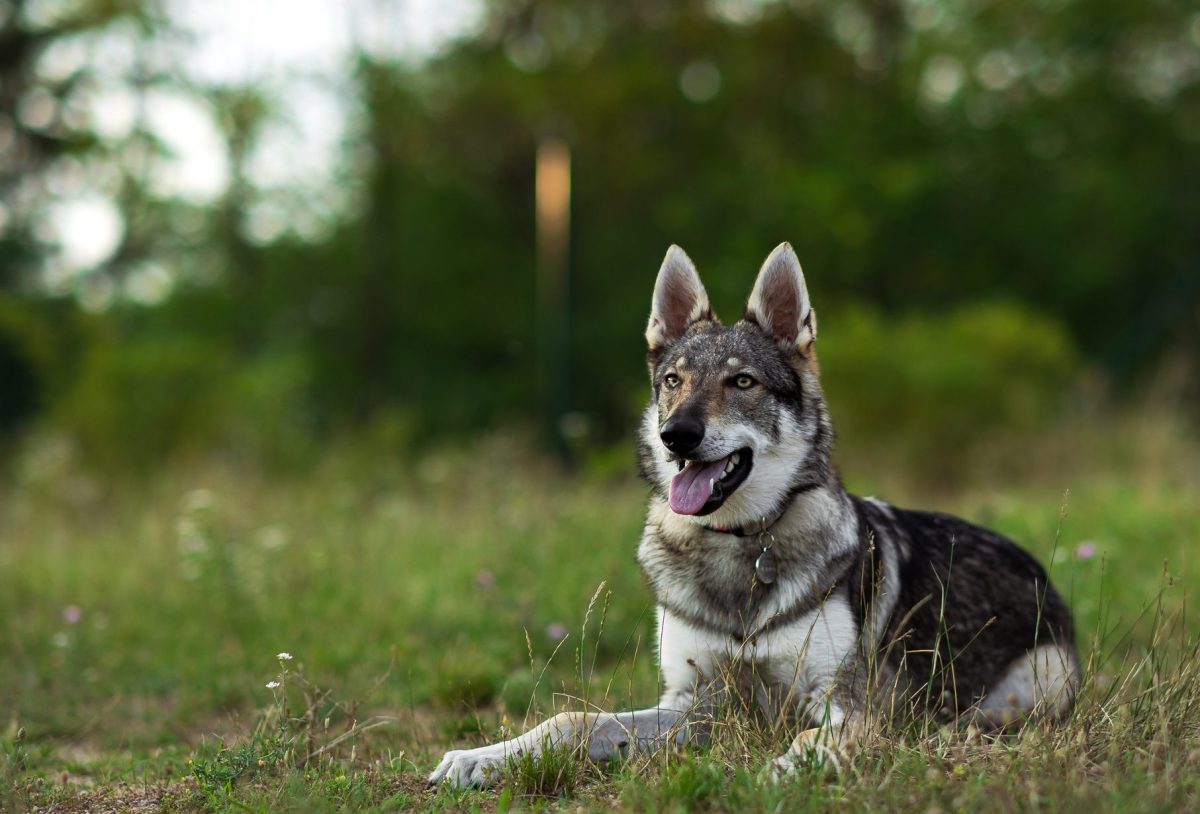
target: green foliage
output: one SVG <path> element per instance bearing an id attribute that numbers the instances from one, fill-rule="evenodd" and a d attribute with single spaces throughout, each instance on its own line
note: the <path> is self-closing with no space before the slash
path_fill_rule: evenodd
<path id="1" fill-rule="evenodd" d="M 251 741 L 232 748 L 222 745 L 211 755 L 202 753 L 192 765 L 192 775 L 198 784 L 200 793 L 213 802 L 218 802 L 229 794 L 237 781 L 257 775 L 260 771 L 275 769 L 280 761 L 283 743 L 277 738 L 268 738 L 256 735 Z"/>
<path id="2" fill-rule="evenodd" d="M 0 332 L 0 380 L 4 381 L 3 399 L 0 403 L 0 433 L 8 434 L 21 425 L 37 412 L 41 395 L 35 365 L 28 350 L 22 346 L 29 339 L 23 335 L 14 336 L 12 326 L 4 325 Z"/>
<path id="3" fill-rule="evenodd" d="M 533 152 L 543 134 L 561 136 L 573 151 L 568 382 L 554 398 L 576 414 L 578 457 L 626 436 L 643 383 L 641 333 L 657 262 L 670 241 L 683 244 L 697 261 L 720 314 L 736 319 L 762 256 L 782 238 L 797 245 L 824 328 L 821 344 L 848 429 L 874 444 L 894 434 L 924 457 L 957 447 L 974 427 L 1023 425 L 1048 412 L 1080 363 L 1104 365 L 1123 386 L 1147 379 L 1160 359 L 1177 358 L 1185 393 L 1195 390 L 1197 262 L 1193 225 L 1200 221 L 1197 75 L 1187 62 L 1195 21 L 1180 3 L 1122 4 L 1089 0 L 1058 8 L 913 4 L 896 13 L 857 3 L 751 3 L 737 12 L 708 3 L 486 3 L 479 31 L 425 62 L 393 62 L 363 53 L 348 74 L 329 78 L 355 97 L 357 124 L 328 198 L 352 200 L 320 230 L 263 237 L 251 227 L 264 201 L 287 207 L 315 193 L 257 189 L 251 168 L 283 109 L 267 86 L 206 88 L 162 76 L 154 89 L 200 100 L 216 122 L 233 178 L 227 195 L 208 205 L 159 192 L 155 161 L 130 160 L 165 149 L 140 124 L 119 140 L 96 137 L 85 116 L 60 116 L 44 132 L 15 117 L 15 147 L 0 158 L 12 171 L 10 225 L 0 235 L 0 373 L 6 381 L 0 428 L 40 416 L 80 437 L 85 453 L 101 466 L 145 466 L 163 457 L 213 447 L 293 465 L 329 438 L 376 422 L 405 425 L 404 444 L 460 436 L 497 424 L 532 423 L 540 404 L 538 282 L 533 241 Z M 107 41 L 135 49 L 169 36 L 170 14 L 135 0 L 75 5 L 33 31 L 15 11 L 0 23 L 17 47 L 2 84 L 11 109 L 50 94 L 64 111 L 86 104 L 87 62 L 67 77 L 42 75 L 42 54 Z M 105 181 L 125 231 L 113 258 L 65 278 L 40 226 L 68 177 Z M 38 319 L 46 289 L 74 294 L 94 308 L 101 330 L 75 336 L 71 318 Z M 174 284 L 173 296 L 154 306 L 133 305 L 128 294 L 145 268 L 160 268 Z M 888 411 L 859 407 L 860 385 L 877 382 Z M 139 96 L 147 83 L 130 76 L 127 91 Z"/>
<path id="4" fill-rule="evenodd" d="M 13 805 L 20 782 L 28 767 L 28 757 L 24 743 L 27 733 L 24 727 L 19 727 L 15 723 L 4 733 L 0 742 L 0 803 L 9 809 Z"/>
<path id="5" fill-rule="evenodd" d="M 59 406 L 59 421 L 78 438 L 86 453 L 101 464 L 111 466 L 126 463 L 142 468 L 161 463 L 168 453 L 187 452 L 208 440 L 221 419 L 222 401 L 231 363 L 228 354 L 213 344 L 183 338 L 136 340 L 127 344 L 97 346 L 86 363 L 75 390 Z"/>
<path id="6" fill-rule="evenodd" d="M 236 786 L 265 775 L 279 775 L 288 771 L 312 773 L 312 769 L 330 768 L 335 748 L 389 722 L 385 719 L 374 719 L 360 723 L 353 718 L 358 702 L 344 703 L 331 700 L 332 691 L 323 690 L 305 678 L 302 668 L 292 668 L 293 655 L 282 651 L 277 657 L 280 668 L 278 678 L 266 684 L 273 694 L 274 704 L 261 712 L 250 736 L 242 742 L 232 745 L 219 741 L 213 748 L 205 743 L 189 761 L 193 795 L 212 807 L 220 807 L 233 801 Z M 342 798 L 353 789 L 344 772 L 333 777 L 324 776 L 325 792 Z M 293 696 L 302 702 L 299 710 L 292 708 Z"/>
<path id="7" fill-rule="evenodd" d="M 24 744 L 27 733 L 24 727 L 13 726 L 11 732 L 5 734 L 3 741 L 3 768 L 2 776 L 5 782 L 11 782 L 15 776 L 25 771 L 27 767 L 27 756 Z"/>
<path id="8" fill-rule="evenodd" d="M 586 764 L 578 750 L 570 747 L 558 747 L 549 744 L 539 755 L 524 753 L 510 760 L 503 777 L 504 784 L 522 796 L 546 798 L 569 797 L 575 793 L 586 770 Z"/>
<path id="9" fill-rule="evenodd" d="M 71 302 L 50 300 L 29 302 L 20 297 L 0 291 L 0 423 L 0 436 L 4 436 L 24 427 L 40 413 L 62 401 L 77 376 L 83 350 L 99 340 L 95 326 Z"/>
<path id="10" fill-rule="evenodd" d="M 65 432 L 79 445 L 86 461 L 102 469 L 151 472 L 168 458 L 220 451 L 243 460 L 272 465 L 293 465 L 307 458 L 313 440 L 314 420 L 311 410 L 308 361 L 297 352 L 280 352 L 239 359 L 226 340 L 208 335 L 158 329 L 134 332 L 131 338 L 93 343 L 78 364 L 79 374 L 55 401 L 49 426 Z"/>
<path id="11" fill-rule="evenodd" d="M 631 785 L 628 789 L 630 807 L 635 811 L 676 812 L 685 812 L 710 810 L 719 805 L 721 800 L 729 795 L 729 780 L 724 770 L 719 765 L 700 758 L 687 756 L 667 761 L 667 765 L 654 785 Z"/>
<path id="12" fill-rule="evenodd" d="M 999 305 L 962 307 L 943 315 L 889 317 L 860 307 L 823 315 L 818 343 L 824 386 L 839 436 L 852 447 L 899 445 L 917 468 L 938 457 L 940 466 L 953 465 L 973 443 L 997 433 L 1029 432 L 1057 415 L 1079 360 L 1059 323 L 1022 307 Z"/>

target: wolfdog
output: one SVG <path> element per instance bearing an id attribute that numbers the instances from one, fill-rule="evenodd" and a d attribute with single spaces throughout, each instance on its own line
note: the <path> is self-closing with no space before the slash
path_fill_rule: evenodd
<path id="1" fill-rule="evenodd" d="M 620 713 L 569 712 L 556 715 L 521 736 L 488 746 L 448 752 L 429 778 L 430 784 L 487 785 L 509 758 L 554 747 L 577 747 L 596 760 L 708 739 L 713 708 L 731 691 L 750 685 L 758 708 L 790 714 L 801 728 L 788 750 L 768 767 L 777 776 L 812 758 L 835 761 L 876 723 L 919 715 L 955 718 L 993 729 L 1034 715 L 1063 716 L 1073 703 L 1080 675 L 1070 612 L 1034 558 L 1005 537 L 947 514 L 900 509 L 877 499 L 853 496 L 844 489 L 831 461 L 833 430 L 820 385 L 815 347 L 817 323 L 798 258 L 786 242 L 771 252 L 758 275 L 741 320 L 728 327 L 719 322 L 691 259 L 675 245 L 667 253 L 657 278 L 646 336 L 652 396 L 640 426 L 639 468 L 653 490 L 637 558 L 657 601 L 658 658 L 665 689 L 657 707 Z"/>

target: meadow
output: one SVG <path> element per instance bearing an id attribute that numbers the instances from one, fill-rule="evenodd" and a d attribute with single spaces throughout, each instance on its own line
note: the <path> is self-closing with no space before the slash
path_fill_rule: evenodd
<path id="1" fill-rule="evenodd" d="M 229 457 L 168 466 L 154 480 L 106 480 L 85 473 L 61 439 L 46 437 L 26 448 L 0 500 L 0 811 L 566 810 L 703 811 L 1182 811 L 1200 808 L 1200 677 L 1195 546 L 1200 537 L 1200 456 L 1193 440 L 1172 425 L 1137 415 L 1081 428 L 1066 427 L 978 452 L 979 469 L 949 480 L 908 478 L 906 460 L 851 448 L 842 456 L 848 487 L 901 503 L 953 511 L 1013 536 L 1039 555 L 1074 609 L 1087 671 L 1081 702 L 1064 726 L 1032 724 L 998 737 L 951 726 L 918 725 L 864 745 L 839 771 L 814 766 L 774 786 L 759 771 L 790 739 L 785 727 L 718 714 L 715 745 L 597 767 L 566 753 L 512 765 L 497 791 L 426 790 L 424 778 L 446 749 L 488 742 L 564 706 L 642 707 L 657 699 L 652 602 L 633 559 L 647 490 L 631 476 L 631 451 L 619 450 L 570 475 L 532 454 L 523 438 L 496 435 L 454 448 L 411 453 L 369 443 L 347 444 L 286 477 Z"/>
<path id="2" fill-rule="evenodd" d="M 1200 535 L 1200 18 L 1196 3 L 745 0 L 368 1 L 0 0 L 0 813 L 372 811 L 1200 811 L 1200 615 L 1195 606 Z M 784 239 L 796 245 L 819 318 L 823 388 L 840 437 L 835 457 L 851 490 L 906 506 L 950 511 L 1008 534 L 1044 561 L 1075 612 L 1086 681 L 1071 719 L 994 734 L 925 721 L 868 739 L 838 766 L 810 766 L 776 786 L 761 771 L 791 740 L 788 726 L 717 710 L 714 745 L 595 766 L 568 752 L 511 765 L 494 791 L 426 789 L 425 778 L 446 750 L 495 741 L 564 708 L 640 709 L 658 699 L 653 600 L 634 561 L 648 489 L 635 478 L 632 434 L 646 393 L 645 328 L 658 266 L 673 242 L 695 259 L 717 314 L 742 314 L 760 261 Z"/>

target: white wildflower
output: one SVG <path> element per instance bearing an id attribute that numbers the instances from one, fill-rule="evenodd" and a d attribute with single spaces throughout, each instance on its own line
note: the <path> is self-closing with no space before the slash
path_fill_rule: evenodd
<path id="1" fill-rule="evenodd" d="M 266 683 L 265 687 L 269 689 L 275 689 L 281 686 L 280 682 L 274 680 Z"/>
<path id="2" fill-rule="evenodd" d="M 213 505 L 213 494 L 209 489 L 198 488 L 190 491 L 184 495 L 182 502 L 183 511 L 188 512 L 195 512 L 209 510 Z"/>
<path id="3" fill-rule="evenodd" d="M 284 661 L 289 661 L 293 660 L 293 656 L 288 652 L 284 651 L 277 654 L 277 659 Z"/>
<path id="4" fill-rule="evenodd" d="M 273 525 L 261 528 L 257 534 L 257 539 L 260 546 L 267 551 L 277 551 L 285 547 L 288 543 L 287 532 L 281 527 L 277 525 Z"/>
<path id="5" fill-rule="evenodd" d="M 182 517 L 176 523 L 176 534 L 179 547 L 184 554 L 203 554 L 207 551 L 208 543 L 204 532 L 200 525 L 192 517 Z"/>

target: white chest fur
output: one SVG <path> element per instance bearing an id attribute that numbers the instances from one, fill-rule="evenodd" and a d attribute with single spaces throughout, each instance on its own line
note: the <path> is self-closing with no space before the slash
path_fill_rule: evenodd
<path id="1" fill-rule="evenodd" d="M 697 627 L 660 607 L 658 617 L 658 643 L 660 667 L 668 691 L 697 688 L 712 684 L 720 686 L 729 667 L 751 666 L 775 696 L 798 698 L 822 693 L 833 683 L 839 669 L 856 648 L 857 626 L 845 599 L 831 596 L 825 603 L 796 620 L 745 641 Z"/>

